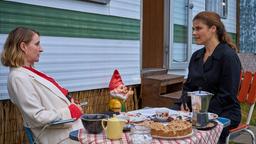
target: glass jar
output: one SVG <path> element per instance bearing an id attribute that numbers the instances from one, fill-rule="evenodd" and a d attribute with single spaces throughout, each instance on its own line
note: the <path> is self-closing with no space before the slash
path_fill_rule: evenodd
<path id="1" fill-rule="evenodd" d="M 151 144 L 152 142 L 151 129 L 149 128 L 144 126 L 140 126 L 136 125 L 137 126 L 133 126 L 131 129 L 131 133 L 130 135 L 131 139 L 131 143 L 134 144 Z"/>

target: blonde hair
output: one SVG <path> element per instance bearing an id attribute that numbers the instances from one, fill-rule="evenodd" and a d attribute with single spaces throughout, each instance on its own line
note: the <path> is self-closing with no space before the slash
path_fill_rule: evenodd
<path id="1" fill-rule="evenodd" d="M 41 35 L 36 31 L 32 29 L 23 27 L 18 27 L 16 28 L 10 32 L 5 42 L 3 50 L 1 54 L 1 61 L 4 66 L 13 67 L 19 67 L 24 65 L 24 54 L 20 47 L 20 44 L 23 42 L 27 44 L 32 41 L 32 36 L 35 34 Z"/>
<path id="2" fill-rule="evenodd" d="M 216 26 L 217 30 L 218 41 L 219 40 L 221 42 L 226 43 L 232 48 L 236 50 L 237 50 L 237 48 L 235 44 L 233 43 L 231 38 L 226 31 L 225 27 L 222 21 L 221 22 L 221 17 L 216 13 L 214 12 L 204 11 L 199 13 L 193 18 L 193 22 L 195 20 L 200 20 L 209 27 Z"/>

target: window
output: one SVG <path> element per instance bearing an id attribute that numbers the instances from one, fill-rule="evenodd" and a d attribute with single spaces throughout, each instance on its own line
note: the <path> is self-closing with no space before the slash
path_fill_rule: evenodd
<path id="1" fill-rule="evenodd" d="M 169 55 L 168 66 L 170 70 L 183 70 L 187 68 L 190 59 L 191 53 L 192 47 L 191 49 L 192 43 L 192 31 L 191 27 L 192 23 L 192 9 L 193 7 L 192 0 L 172 0 L 168 1 L 170 2 L 169 6 L 170 6 L 169 10 L 170 15 L 169 16 L 170 20 L 169 21 L 169 40 L 165 40 L 169 42 L 168 44 L 169 48 Z"/>
<path id="2" fill-rule="evenodd" d="M 218 13 L 221 17 L 226 19 L 228 14 L 228 0 L 205 0 L 205 10 L 208 11 L 212 11 Z"/>

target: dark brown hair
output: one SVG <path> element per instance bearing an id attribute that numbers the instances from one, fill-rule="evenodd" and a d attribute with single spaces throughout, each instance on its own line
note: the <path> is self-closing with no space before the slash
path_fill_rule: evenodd
<path id="1" fill-rule="evenodd" d="M 36 31 L 32 29 L 24 27 L 18 27 L 16 28 L 10 32 L 5 42 L 3 52 L 2 50 L 1 57 L 1 61 L 4 66 L 15 67 L 23 66 L 24 64 L 24 54 L 20 47 L 21 42 L 25 42 L 27 45 L 30 41 L 31 42 L 33 35 L 36 34 L 40 35 L 39 32 Z"/>
<path id="2" fill-rule="evenodd" d="M 217 31 L 218 40 L 223 43 L 227 43 L 230 47 L 236 50 L 237 50 L 237 48 L 235 44 L 233 43 L 231 38 L 226 31 L 225 27 L 222 21 L 221 22 L 221 17 L 216 13 L 214 12 L 204 11 L 199 13 L 193 18 L 193 22 L 195 20 L 200 20 L 209 27 L 209 28 L 216 25 Z"/>

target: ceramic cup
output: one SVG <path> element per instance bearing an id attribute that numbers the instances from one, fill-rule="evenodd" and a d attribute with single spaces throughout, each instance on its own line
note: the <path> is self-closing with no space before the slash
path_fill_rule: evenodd
<path id="1" fill-rule="evenodd" d="M 169 110 L 165 109 L 158 109 L 155 111 L 156 117 L 158 120 L 167 120 L 169 116 Z"/>

